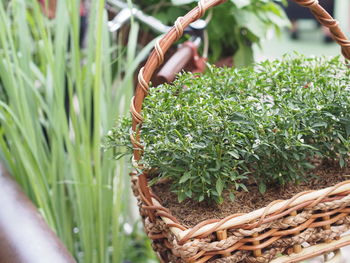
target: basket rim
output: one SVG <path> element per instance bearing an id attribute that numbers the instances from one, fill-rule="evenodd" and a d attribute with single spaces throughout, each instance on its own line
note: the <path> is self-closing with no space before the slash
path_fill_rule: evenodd
<path id="1" fill-rule="evenodd" d="M 320 203 L 330 201 L 326 198 L 337 195 L 345 197 L 350 195 L 350 180 L 346 180 L 333 186 L 321 189 L 304 192 L 300 192 L 291 198 L 286 200 L 275 200 L 265 207 L 255 210 L 245 214 L 233 214 L 222 219 L 216 220 L 211 219 L 202 221 L 192 228 L 187 228 L 174 221 L 177 219 L 172 215 L 168 213 L 164 213 L 164 207 L 160 204 L 161 201 L 154 197 L 152 199 L 154 206 L 161 212 L 159 216 L 164 223 L 169 226 L 170 232 L 175 236 L 179 243 L 182 243 L 190 239 L 197 238 L 204 235 L 218 231 L 234 228 L 239 229 L 239 227 L 243 225 L 259 219 L 260 223 L 268 216 L 274 214 L 277 218 L 280 214 L 280 218 L 285 214 L 289 214 L 291 208 L 296 208 L 294 211 L 307 207 L 313 207 Z"/>
<path id="2" fill-rule="evenodd" d="M 295 253 L 277 258 L 271 261 L 270 263 L 295 263 L 312 258 L 325 254 L 332 252 L 336 253 L 335 254 L 335 258 L 338 259 L 342 256 L 341 255 L 339 249 L 345 246 L 346 246 L 350 245 L 350 234 L 341 236 L 339 240 L 335 240 L 329 243 L 324 243 L 316 245 L 311 246 L 303 249 L 300 253 Z M 340 262 L 333 259 L 332 260 L 331 262 Z"/>

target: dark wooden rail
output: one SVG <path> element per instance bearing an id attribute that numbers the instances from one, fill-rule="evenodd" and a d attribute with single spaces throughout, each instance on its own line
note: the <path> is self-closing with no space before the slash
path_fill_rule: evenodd
<path id="1" fill-rule="evenodd" d="M 51 230 L 30 200 L 25 195 L 20 188 L 10 177 L 0 163 L 0 263 L 74 263 L 76 262 L 52 230 Z"/>

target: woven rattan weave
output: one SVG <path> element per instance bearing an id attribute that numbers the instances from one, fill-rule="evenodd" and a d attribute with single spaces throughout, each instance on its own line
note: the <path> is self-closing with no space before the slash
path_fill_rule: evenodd
<path id="1" fill-rule="evenodd" d="M 161 205 L 161 200 L 152 193 L 147 184 L 147 171 L 138 176 L 132 174 L 132 184 L 134 193 L 137 198 L 147 234 L 153 241 L 153 248 L 158 254 L 162 262 L 214 262 L 218 263 L 231 262 L 296 262 L 335 250 L 350 244 L 350 236 L 340 237 L 350 229 L 350 181 L 346 181 L 332 187 L 320 190 L 300 193 L 289 200 L 276 200 L 266 207 L 247 214 L 235 214 L 220 220 L 214 219 L 204 221 L 189 230 L 181 225 L 176 218 L 172 216 L 168 209 Z M 191 23 L 203 16 L 206 10 L 224 2 L 223 0 L 200 0 L 197 7 L 183 17 L 177 19 L 174 26 L 162 39 L 158 41 L 146 64 L 140 71 L 135 95 L 131 102 L 131 111 L 133 119 L 133 131 L 144 121 L 141 114 L 142 103 L 149 90 L 148 83 L 156 68 L 163 63 L 165 53 L 172 44 L 182 36 L 184 29 Z M 338 23 L 319 5 L 317 0 L 293 0 L 302 6 L 309 8 L 321 24 L 329 28 L 335 41 L 340 45 L 343 56 L 350 61 L 350 42 L 339 28 Z M 139 141 L 139 136 L 130 135 L 135 149 L 133 159 L 135 165 L 142 157 L 142 146 Z M 305 243 L 312 247 L 304 248 Z"/>

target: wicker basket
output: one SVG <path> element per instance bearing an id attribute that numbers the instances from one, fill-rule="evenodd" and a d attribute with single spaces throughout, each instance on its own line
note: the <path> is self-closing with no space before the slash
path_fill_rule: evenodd
<path id="1" fill-rule="evenodd" d="M 272 262 L 276 263 L 289 262 L 297 262 L 334 251 L 338 251 L 342 247 L 350 244 L 350 236 L 342 236 L 350 227 L 350 181 L 346 181 L 332 187 L 320 190 L 300 193 L 289 200 L 276 200 L 266 207 L 247 214 L 235 214 L 221 220 L 213 219 L 202 222 L 190 229 L 181 225 L 175 217 L 170 214 L 169 210 L 161 205 L 161 202 L 150 190 L 147 184 L 147 174 L 145 172 L 138 176 L 133 174 L 132 179 L 134 192 L 139 202 L 140 210 L 148 237 L 153 240 L 153 247 L 162 262 Z M 140 70 L 136 92 L 131 103 L 131 111 L 133 119 L 133 132 L 143 120 L 141 113 L 142 103 L 148 91 L 148 83 L 156 68 L 163 63 L 164 54 L 173 43 L 182 36 L 184 28 L 202 16 L 206 10 L 224 2 L 223 0 L 200 0 L 197 7 L 183 17 L 177 19 L 174 26 L 156 45 L 145 66 Z M 331 17 L 319 4 L 317 0 L 294 0 L 300 5 L 309 8 L 321 24 L 329 28 L 336 42 L 341 46 L 344 57 L 350 60 L 350 42 L 338 26 L 338 22 Z M 135 148 L 133 160 L 136 164 L 141 159 L 142 151 L 142 146 L 139 142 L 139 136 L 130 136 Z"/>

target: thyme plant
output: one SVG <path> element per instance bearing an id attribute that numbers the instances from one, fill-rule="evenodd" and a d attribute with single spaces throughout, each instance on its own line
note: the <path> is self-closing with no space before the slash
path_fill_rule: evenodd
<path id="1" fill-rule="evenodd" d="M 254 66 L 240 69 L 210 67 L 207 73 L 198 77 L 190 73 L 181 74 L 173 84 L 152 88 L 144 103 L 143 115 L 145 119 L 141 131 L 141 142 L 145 147 L 142 161 L 146 168 L 156 168 L 157 178 L 171 178 L 172 190 L 178 194 L 179 202 L 189 197 L 199 201 L 210 199 L 221 203 L 223 189 L 230 189 L 232 199 L 235 190 L 245 190 L 248 183 L 257 183 L 261 192 L 265 192 L 267 186 L 273 184 L 297 183 L 309 177 L 307 171 L 314 167 L 311 162 L 315 158 L 331 158 L 339 160 L 339 164 L 343 167 L 349 155 L 350 143 L 350 72 L 339 57 L 328 60 L 324 58 L 308 58 L 300 57 L 293 59 L 286 57 L 282 60 L 267 61 Z M 124 154 L 132 150 L 129 138 L 130 119 L 124 119 L 121 125 L 110 133 L 108 143 L 110 147 L 126 146 L 128 150 Z"/>

